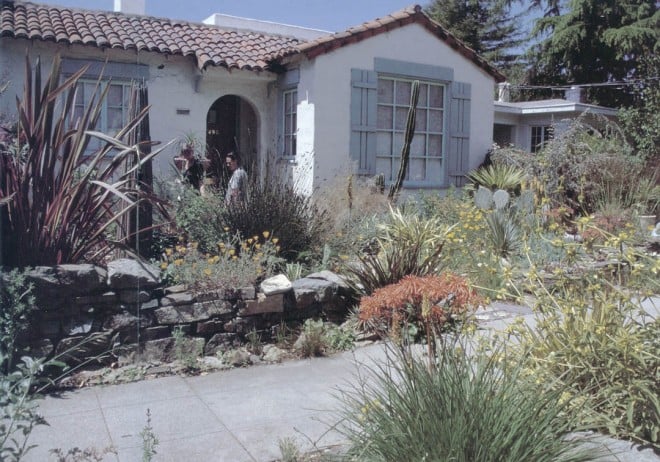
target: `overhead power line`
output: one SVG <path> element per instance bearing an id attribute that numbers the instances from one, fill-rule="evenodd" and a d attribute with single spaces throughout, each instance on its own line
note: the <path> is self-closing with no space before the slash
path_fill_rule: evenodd
<path id="1" fill-rule="evenodd" d="M 645 78 L 635 79 L 624 81 L 601 82 L 559 85 L 537 85 L 515 84 L 510 84 L 510 89 L 541 89 L 560 90 L 573 88 L 604 87 L 620 87 L 629 86 L 651 81 L 659 80 L 660 76 L 654 76 Z"/>

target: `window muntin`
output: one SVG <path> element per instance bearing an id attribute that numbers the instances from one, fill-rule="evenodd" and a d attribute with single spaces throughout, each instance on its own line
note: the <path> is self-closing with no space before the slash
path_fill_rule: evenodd
<path id="1" fill-rule="evenodd" d="M 443 181 L 443 164 L 445 125 L 445 85 L 426 81 L 420 81 L 420 93 L 416 113 L 416 124 L 415 133 L 411 144 L 409 168 L 405 180 L 410 183 L 439 184 Z M 385 181 L 393 181 L 398 172 L 410 101 L 412 79 L 378 76 L 377 116 L 376 171 L 385 174 Z"/>
<path id="2" fill-rule="evenodd" d="M 282 113 L 283 127 L 282 133 L 283 139 L 283 151 L 282 155 L 286 157 L 293 157 L 296 153 L 297 118 L 297 89 L 292 89 L 283 91 L 283 115 Z"/>
<path id="3" fill-rule="evenodd" d="M 128 122 L 129 114 L 128 115 L 131 87 L 131 83 L 127 82 L 113 82 L 101 82 L 98 92 L 94 101 L 98 101 L 100 94 L 104 89 L 106 84 L 109 86 L 108 91 L 104 100 L 102 106 L 97 124 L 93 129 L 114 137 Z M 78 122 L 87 108 L 91 104 L 97 84 L 97 80 L 79 79 L 77 86 L 77 90 L 74 108 L 74 123 Z M 99 138 L 92 137 L 87 148 L 87 153 L 89 154 L 101 148 L 103 143 Z"/>
<path id="4" fill-rule="evenodd" d="M 531 126 L 531 152 L 534 153 L 539 152 L 547 143 L 552 137 L 552 130 L 551 126 Z"/>

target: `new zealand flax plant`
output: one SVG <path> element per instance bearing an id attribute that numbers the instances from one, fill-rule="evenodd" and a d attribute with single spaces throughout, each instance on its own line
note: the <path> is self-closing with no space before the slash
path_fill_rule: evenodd
<path id="1" fill-rule="evenodd" d="M 137 171 L 165 147 L 143 156 L 139 144 L 128 146 L 122 142 L 147 114 L 148 106 L 144 109 L 113 137 L 95 131 L 109 87 L 99 79 L 92 99 L 78 119 L 74 120 L 74 112 L 77 83 L 86 71 L 85 67 L 61 81 L 61 60 L 58 55 L 53 59 L 52 68 L 43 85 L 41 63 L 37 59 L 33 72 L 29 56 L 26 56 L 25 84 L 22 98 L 17 98 L 17 127 L 13 141 L 0 146 L 0 201 L 8 199 L 1 211 L 4 215 L 5 264 L 14 267 L 97 261 L 112 249 L 112 243 L 106 239 L 113 227 L 141 201 L 150 199 L 147 192 L 133 181 Z M 101 148 L 90 154 L 88 148 L 92 136 L 99 138 L 104 142 Z M 128 170 L 123 168 L 128 158 L 139 159 Z"/>

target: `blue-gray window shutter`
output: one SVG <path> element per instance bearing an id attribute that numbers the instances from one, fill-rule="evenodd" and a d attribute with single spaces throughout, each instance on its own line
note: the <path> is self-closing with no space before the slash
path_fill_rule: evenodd
<path id="1" fill-rule="evenodd" d="M 377 113 L 377 72 L 368 70 L 351 69 L 351 91 L 350 114 L 351 133 L 349 150 L 351 159 L 357 163 L 357 174 L 375 174 L 375 168 Z"/>
<path id="2" fill-rule="evenodd" d="M 464 176 L 468 173 L 469 163 L 470 114 L 471 96 L 471 84 L 460 82 L 452 82 L 451 87 L 451 92 L 449 122 L 449 144 L 447 162 L 449 181 L 457 186 L 463 186 L 466 180 Z"/>

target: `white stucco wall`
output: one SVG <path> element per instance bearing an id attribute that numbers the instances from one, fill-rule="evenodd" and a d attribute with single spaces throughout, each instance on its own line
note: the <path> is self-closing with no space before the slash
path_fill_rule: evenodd
<path id="1" fill-rule="evenodd" d="M 331 183 L 334 176 L 344 174 L 351 166 L 349 155 L 351 80 L 351 68 L 373 69 L 375 57 L 453 68 L 455 81 L 472 83 L 471 113 L 470 168 L 477 167 L 492 144 L 494 79 L 483 70 L 447 45 L 420 25 L 413 24 L 378 35 L 319 56 L 312 62 L 301 62 L 301 77 L 298 89 L 299 100 L 315 106 L 315 131 L 314 148 L 315 156 L 314 183 L 315 187 Z"/>
<path id="2" fill-rule="evenodd" d="M 256 73 L 249 71 L 227 70 L 223 68 L 210 68 L 203 72 L 199 72 L 193 59 L 154 53 L 113 50 L 102 50 L 92 47 L 68 46 L 59 48 L 63 58 L 104 60 L 149 65 L 148 87 L 149 91 L 151 139 L 164 144 L 174 139 L 180 140 L 193 135 L 204 143 L 206 135 L 206 116 L 211 105 L 219 98 L 225 95 L 237 95 L 247 101 L 257 114 L 258 134 L 259 139 L 255 144 L 262 164 L 266 154 L 274 150 L 275 130 L 275 111 L 277 92 L 268 86 L 277 79 L 274 74 L 267 72 Z M 29 53 L 33 62 L 41 55 L 44 73 L 48 71 L 57 47 L 50 43 L 2 38 L 0 42 L 0 81 L 10 81 L 10 87 L 0 98 L 0 114 L 15 115 L 15 96 L 23 92 L 25 50 Z M 170 161 L 177 153 L 176 143 L 154 159 L 154 175 L 167 176 L 171 174 Z M 188 110 L 189 114 L 177 114 L 177 110 Z"/>

